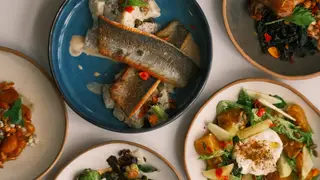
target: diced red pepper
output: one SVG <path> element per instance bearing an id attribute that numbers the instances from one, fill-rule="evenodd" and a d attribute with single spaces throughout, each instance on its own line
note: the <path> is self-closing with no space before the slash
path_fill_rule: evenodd
<path id="1" fill-rule="evenodd" d="M 266 41 L 267 43 L 271 41 L 272 40 L 272 36 L 267 33 L 264 34 L 265 39 L 265 43 Z"/>
<path id="2" fill-rule="evenodd" d="M 315 14 L 316 14 L 319 9 L 317 6 L 314 6 L 312 9 L 312 13 Z"/>
<path id="3" fill-rule="evenodd" d="M 140 78 L 144 80 L 148 80 L 150 77 L 150 75 L 146 72 L 140 72 L 139 74 Z"/>
<path id="4" fill-rule="evenodd" d="M 219 178 L 221 178 L 223 172 L 222 168 L 217 168 L 215 174 L 216 172 L 216 177 Z"/>
<path id="5" fill-rule="evenodd" d="M 273 123 L 272 123 L 268 126 L 271 127 L 276 127 L 277 125 Z"/>
<path id="6" fill-rule="evenodd" d="M 132 6 L 127 6 L 129 7 L 125 7 L 125 11 L 129 12 L 130 14 L 134 9 L 134 7 Z"/>
<path id="7" fill-rule="evenodd" d="M 168 41 L 169 39 L 169 37 L 164 37 L 163 40 Z"/>
<path id="8" fill-rule="evenodd" d="M 261 117 L 265 114 L 266 110 L 264 108 L 260 108 L 257 113 L 257 116 L 260 117 Z"/>
<path id="9" fill-rule="evenodd" d="M 224 148 L 228 145 L 223 141 L 219 142 L 220 147 Z"/>

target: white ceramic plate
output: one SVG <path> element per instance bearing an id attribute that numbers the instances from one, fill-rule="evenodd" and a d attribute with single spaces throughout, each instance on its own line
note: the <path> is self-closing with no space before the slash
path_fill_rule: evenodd
<path id="1" fill-rule="evenodd" d="M 86 168 L 97 169 L 95 170 L 103 169 L 109 167 L 106 160 L 109 156 L 113 155 L 117 156 L 118 152 L 123 149 L 128 149 L 134 151 L 138 149 L 141 153 L 146 159 L 147 163 L 155 167 L 160 170 L 159 172 L 147 173 L 148 178 L 159 180 L 163 179 L 165 177 L 166 180 L 174 180 L 181 179 L 180 176 L 170 163 L 160 155 L 152 150 L 144 146 L 135 143 L 123 141 L 111 141 L 106 143 L 93 147 L 87 150 L 78 156 L 73 160 L 57 175 L 56 180 L 60 180 L 75 179 L 76 176 Z"/>
<path id="2" fill-rule="evenodd" d="M 0 170 L 0 180 L 27 179 L 32 179 L 41 178 L 54 165 L 61 153 L 65 141 L 67 126 L 67 122 L 65 105 L 60 95 L 48 75 L 29 58 L 22 54 L 8 48 L 0 47 L 0 82 L 5 81 L 11 81 L 15 83 L 16 90 L 32 102 L 34 109 L 32 113 L 32 120 L 36 129 L 36 133 L 39 139 L 39 144 L 31 148 L 27 146 L 20 156 L 16 160 L 7 162 L 4 164 L 4 168 Z"/>
<path id="3" fill-rule="evenodd" d="M 205 127 L 208 122 L 212 122 L 216 116 L 216 107 L 219 101 L 224 100 L 229 100 L 236 101 L 241 88 L 245 88 L 261 92 L 268 94 L 275 94 L 280 96 L 284 98 L 287 102 L 299 104 L 303 108 L 305 112 L 309 122 L 314 131 L 315 135 L 315 143 L 320 145 L 320 131 L 315 128 L 320 126 L 320 112 L 301 94 L 291 87 L 282 83 L 270 80 L 264 79 L 245 79 L 230 84 L 220 90 L 211 97 L 202 107 L 199 111 L 194 118 L 192 123 L 188 131 L 187 136 L 185 141 L 184 154 L 185 169 L 189 178 L 193 180 L 206 180 L 206 178 L 202 176 L 201 172 L 205 169 L 205 165 L 204 161 L 198 159 L 199 155 L 197 153 L 194 148 L 194 142 L 205 134 L 208 131 Z M 320 168 L 320 159 L 314 159 L 315 167 Z M 319 147 L 317 150 L 319 151 Z"/>

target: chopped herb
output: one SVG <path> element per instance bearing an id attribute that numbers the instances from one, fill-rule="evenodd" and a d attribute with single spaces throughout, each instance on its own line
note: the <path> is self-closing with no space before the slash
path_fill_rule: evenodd
<path id="1" fill-rule="evenodd" d="M 227 151 L 219 150 L 214 151 L 211 155 L 199 155 L 201 156 L 197 159 L 204 160 L 206 160 L 211 159 L 217 157 L 224 156 L 222 155 L 229 156 L 230 156 L 231 153 Z"/>
<path id="2" fill-rule="evenodd" d="M 233 140 L 234 143 L 238 143 L 240 140 L 241 139 L 237 136 L 235 136 L 234 135 Z"/>
<path id="3" fill-rule="evenodd" d="M 149 173 L 153 172 L 158 171 L 158 169 L 150 165 L 144 165 L 146 164 L 143 165 L 139 164 L 138 166 L 139 170 L 145 173 Z"/>
<path id="4" fill-rule="evenodd" d="M 142 0 L 125 0 L 123 4 L 123 7 L 136 6 L 140 7 L 144 7 L 148 5 L 148 3 Z"/>
<path id="5" fill-rule="evenodd" d="M 11 124 L 15 124 L 23 126 L 22 109 L 22 102 L 21 98 L 20 98 L 16 100 L 13 105 L 12 108 L 5 112 L 4 115 L 5 118 L 9 118 L 9 120 Z"/>
<path id="6" fill-rule="evenodd" d="M 297 6 L 294 10 L 293 14 L 290 16 L 285 17 L 277 20 L 265 23 L 265 25 L 268 25 L 283 21 L 291 22 L 292 23 L 301 26 L 308 26 L 313 22 L 315 21 L 315 17 L 312 14 L 308 9 L 301 6 Z"/>
<path id="7" fill-rule="evenodd" d="M 240 177 L 241 179 L 242 174 L 241 173 L 242 169 L 240 166 L 240 169 L 236 163 L 236 166 L 233 168 L 232 173 L 233 176 Z"/>
<path id="8" fill-rule="evenodd" d="M 255 179 L 258 180 L 263 180 L 264 176 L 256 176 Z"/>
<path id="9" fill-rule="evenodd" d="M 287 103 L 283 100 L 284 99 L 277 95 L 271 95 L 271 96 L 276 98 L 282 101 L 280 102 L 282 103 L 274 104 L 274 105 L 279 108 L 283 108 L 287 106 Z"/>

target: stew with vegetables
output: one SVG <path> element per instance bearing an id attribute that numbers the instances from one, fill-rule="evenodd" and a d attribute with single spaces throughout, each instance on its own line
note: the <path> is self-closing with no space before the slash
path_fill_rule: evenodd
<path id="1" fill-rule="evenodd" d="M 22 152 L 27 145 L 33 146 L 36 141 L 35 128 L 31 121 L 32 116 L 31 111 L 29 107 L 23 104 L 22 99 L 18 92 L 14 89 L 14 83 L 10 82 L 2 82 L 0 85 L 0 167 L 3 168 L 3 164 L 7 161 L 11 160 L 15 160 Z"/>

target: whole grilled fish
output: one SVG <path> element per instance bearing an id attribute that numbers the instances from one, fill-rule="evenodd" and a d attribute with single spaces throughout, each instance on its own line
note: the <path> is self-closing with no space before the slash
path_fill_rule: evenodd
<path id="1" fill-rule="evenodd" d="M 136 29 L 125 26 L 113 21 L 111 21 L 102 16 L 99 16 L 99 21 L 98 48 L 100 54 L 125 63 L 141 71 L 145 71 L 154 77 L 160 80 L 174 85 L 177 87 L 182 87 L 186 86 L 190 78 L 198 71 L 198 67 L 196 65 L 191 59 L 175 46 L 156 36 Z"/>

